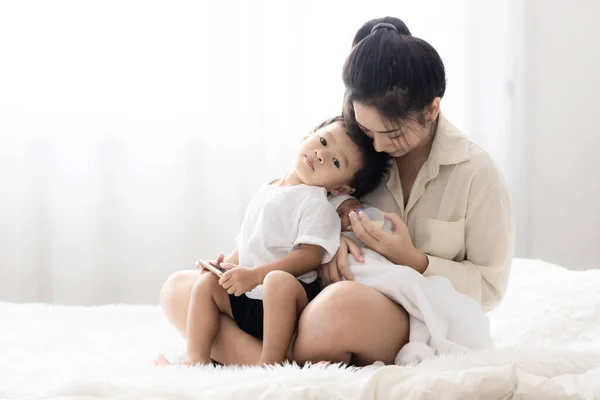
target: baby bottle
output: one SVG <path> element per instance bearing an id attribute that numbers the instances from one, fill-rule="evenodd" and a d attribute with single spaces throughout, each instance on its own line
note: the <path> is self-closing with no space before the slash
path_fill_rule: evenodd
<path id="1" fill-rule="evenodd" d="M 383 212 L 376 208 L 367 206 L 367 207 L 356 210 L 356 212 L 363 211 L 372 223 L 379 228 L 386 230 L 390 232 L 392 227 L 391 222 L 384 217 Z"/>

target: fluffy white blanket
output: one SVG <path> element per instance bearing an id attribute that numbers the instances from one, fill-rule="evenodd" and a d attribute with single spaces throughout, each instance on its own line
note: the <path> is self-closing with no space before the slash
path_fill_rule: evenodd
<path id="1" fill-rule="evenodd" d="M 92 308 L 28 304 L 20 305 L 0 303 L 0 398 L 125 399 L 356 399 L 421 398 L 426 399 L 479 398 L 560 399 L 600 398 L 600 270 L 573 272 L 544 262 L 516 259 L 506 299 L 498 309 L 490 314 L 492 336 L 499 349 L 460 356 L 437 357 L 412 367 L 393 366 L 352 369 L 340 366 L 299 368 L 292 366 L 265 369 L 253 368 L 215 368 L 151 367 L 151 360 L 159 351 L 175 358 L 183 353 L 183 342 L 167 325 L 156 306 L 115 305 Z"/>

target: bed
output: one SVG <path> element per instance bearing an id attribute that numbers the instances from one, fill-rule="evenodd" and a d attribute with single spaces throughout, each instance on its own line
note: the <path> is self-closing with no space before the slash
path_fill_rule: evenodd
<path id="1" fill-rule="evenodd" d="M 20 304 L 0 303 L 0 398 L 114 399 L 382 399 L 394 398 L 427 399 L 475 398 L 496 399 L 600 399 L 600 270 L 574 272 L 542 261 L 518 259 L 514 261 L 509 289 L 502 305 L 490 314 L 493 337 L 498 350 L 474 353 L 460 357 L 440 357 L 409 367 L 375 365 L 360 369 L 338 365 L 298 367 L 293 365 L 267 368 L 215 367 L 187 368 L 178 366 L 152 367 L 151 359 L 161 351 L 173 359 L 183 357 L 184 341 L 167 325 L 158 306 L 112 305 L 96 307 L 72 307 L 41 304 Z"/>

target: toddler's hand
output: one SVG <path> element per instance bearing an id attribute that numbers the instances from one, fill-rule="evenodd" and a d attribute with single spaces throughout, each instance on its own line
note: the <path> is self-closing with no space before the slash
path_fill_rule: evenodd
<path id="1" fill-rule="evenodd" d="M 236 296 L 240 296 L 245 293 L 253 289 L 262 282 L 259 281 L 259 277 L 257 271 L 253 268 L 244 268 L 234 264 L 222 263 L 221 267 L 228 270 L 219 280 L 219 283 L 228 293 Z"/>

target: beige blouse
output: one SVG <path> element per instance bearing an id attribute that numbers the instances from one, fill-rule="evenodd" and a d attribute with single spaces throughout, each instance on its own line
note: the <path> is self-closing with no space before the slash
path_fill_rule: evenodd
<path id="1" fill-rule="evenodd" d="M 408 204 L 404 204 L 402 188 L 397 167 L 392 168 L 388 181 L 362 200 L 385 211 L 398 213 L 406 223 L 414 246 L 428 256 L 429 264 L 424 276 L 439 275 L 447 277 L 456 289 L 478 301 L 486 311 L 493 309 L 502 299 L 506 291 L 513 252 L 514 230 L 509 194 L 502 175 L 489 154 L 466 137 L 441 115 L 429 158 L 419 172 L 408 199 Z"/>

